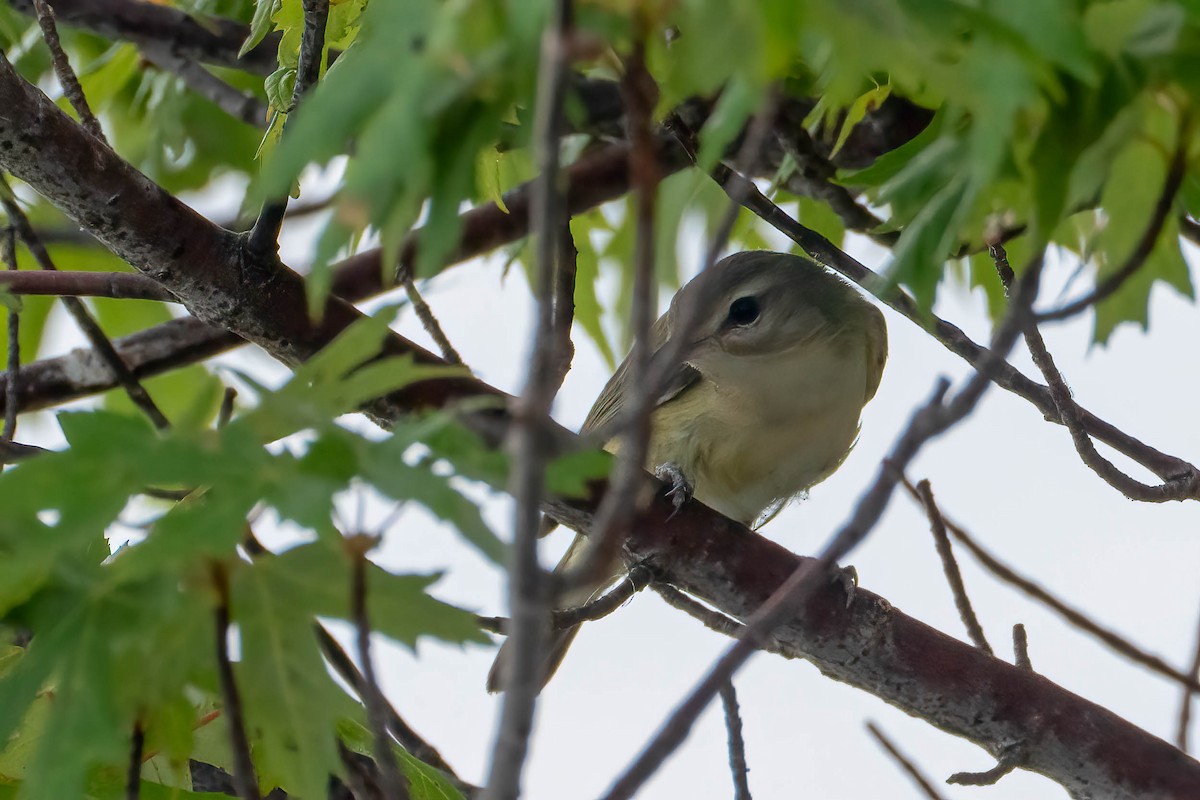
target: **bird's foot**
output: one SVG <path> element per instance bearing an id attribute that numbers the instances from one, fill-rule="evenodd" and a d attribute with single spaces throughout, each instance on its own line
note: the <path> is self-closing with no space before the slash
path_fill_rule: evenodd
<path id="1" fill-rule="evenodd" d="M 844 567 L 835 565 L 831 568 L 830 577 L 830 582 L 841 587 L 846 594 L 846 608 L 850 607 L 853 601 L 858 585 L 858 576 L 856 568 L 852 565 Z"/>
<path id="2" fill-rule="evenodd" d="M 656 467 L 654 474 L 660 480 L 671 484 L 671 488 L 667 491 L 666 496 L 671 499 L 674 509 L 672 516 L 694 495 L 694 486 L 690 483 L 680 467 L 672 462 L 667 462 Z"/>

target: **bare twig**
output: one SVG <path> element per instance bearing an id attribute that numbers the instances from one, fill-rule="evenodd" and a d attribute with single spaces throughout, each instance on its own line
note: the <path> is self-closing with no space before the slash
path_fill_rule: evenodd
<path id="1" fill-rule="evenodd" d="M 594 600 L 576 607 L 552 611 L 552 628 L 556 630 L 566 630 L 586 622 L 600 619 L 614 612 L 636 594 L 651 583 L 653 572 L 643 565 L 635 565 L 627 575 L 610 590 Z M 502 617 L 491 617 L 477 616 L 476 620 L 482 629 L 495 633 L 505 634 L 509 627 L 509 620 Z"/>
<path id="2" fill-rule="evenodd" d="M 660 392 L 648 385 L 653 343 L 649 339 L 656 308 L 654 264 L 656 198 L 662 174 L 656 158 L 652 116 L 659 91 L 644 59 L 648 24 L 640 11 L 632 51 L 626 61 L 621 87 L 627 110 L 630 184 L 634 198 L 634 240 L 631 321 L 633 344 L 628 359 L 626 410 L 620 433 L 621 441 L 609 491 L 597 512 L 589 535 L 586 555 L 580 564 L 562 577 L 562 584 L 590 586 L 604 580 L 612 573 L 628 523 L 637 510 L 636 494 L 644 482 L 651 427 L 651 414 Z"/>
<path id="3" fill-rule="evenodd" d="M 6 368 L 9 379 L 5 387 L 5 404 L 3 430 L 0 438 L 11 443 L 15 436 L 17 421 L 17 398 L 20 386 L 20 314 L 13 306 L 8 309 L 7 332 L 7 364 Z M 15 228 L 10 224 L 4 228 L 0 242 L 0 257 L 7 273 L 17 274 L 15 246 Z M 6 274 L 5 278 L 11 277 Z"/>
<path id="4" fill-rule="evenodd" d="M 969 551 L 979 563 L 1001 580 L 1013 586 L 1057 613 L 1069 623 L 1093 636 L 1120 654 L 1160 675 L 1192 688 L 1193 691 L 1200 691 L 1200 681 L 1175 669 L 1160 658 L 1146 652 L 1114 632 L 1101 626 L 1079 611 L 1069 606 L 1032 581 L 1020 575 L 981 547 L 965 530 L 941 513 L 949 533 Z"/>
<path id="5" fill-rule="evenodd" d="M 477 788 L 462 781 L 437 750 L 412 729 L 387 701 L 383 698 L 388 731 L 409 753 L 421 761 L 444 772 L 455 785 L 465 793 L 473 793 Z M 361 699 L 366 691 L 366 679 L 345 650 L 320 622 L 313 625 L 322 653 L 338 674 Z"/>
<path id="6" fill-rule="evenodd" d="M 1026 630 L 1023 624 L 1018 623 L 1013 626 L 1012 634 L 1014 654 L 1014 663 L 1019 667 L 1025 670 L 1032 672 L 1033 668 L 1028 650 L 1028 640 Z"/>
<path id="7" fill-rule="evenodd" d="M 992 380 L 991 370 L 1004 359 L 1017 339 L 1038 288 L 1045 253 L 1040 253 L 1026 271 L 1019 285 L 1018 296 L 993 335 L 992 348 L 976 367 L 978 371 L 950 400 L 944 400 L 949 384 L 940 379 L 929 401 L 917 409 L 895 447 L 879 466 L 875 479 L 861 496 L 850 519 L 843 525 L 817 558 L 800 566 L 747 621 L 741 636 L 720 658 L 666 720 L 661 728 L 609 791 L 605 800 L 625 800 L 631 797 L 682 742 L 696 720 L 724 683 L 741 667 L 774 627 L 788 619 L 827 579 L 831 569 L 868 535 L 880 518 L 902 473 L 926 442 L 965 418 L 973 409 Z"/>
<path id="8" fill-rule="evenodd" d="M 231 117 L 256 127 L 262 127 L 268 119 L 269 107 L 252 93 L 242 91 L 211 73 L 198 62 L 180 54 L 168 47 L 143 47 L 140 52 L 151 62 L 163 70 L 178 76 L 190 89 L 211 102 Z"/>
<path id="9" fill-rule="evenodd" d="M 232 418 L 235 408 L 235 402 L 237 395 L 237 390 L 232 387 L 225 387 L 223 394 L 222 399 L 217 418 L 217 429 L 224 428 Z"/>
<path id="10" fill-rule="evenodd" d="M 423 327 L 434 341 L 444 360 L 452 364 L 463 365 L 464 363 L 460 355 L 450 342 L 443 329 L 425 300 L 418 290 L 410 274 L 406 271 L 403 277 L 403 283 L 407 296 L 412 304 L 415 312 Z"/>
<path id="11" fill-rule="evenodd" d="M 945 524 L 941 517 L 933 497 L 931 486 L 928 480 L 922 480 L 914 487 L 905 480 L 906 487 L 920 499 L 928 516 L 937 551 L 942 563 L 944 573 L 952 592 L 957 610 L 972 642 L 989 655 L 994 653 L 987 640 L 969 599 L 945 529 Z"/>
<path id="12" fill-rule="evenodd" d="M 289 114 L 298 107 L 303 96 L 318 80 L 322 65 L 326 26 L 329 13 L 329 0 L 302 0 L 304 20 L 304 28 L 301 41 L 296 74 Z M 250 252 L 260 257 L 265 257 L 278 252 L 278 239 L 288 202 L 288 195 L 284 194 L 280 197 L 266 199 L 253 227 L 247 235 L 246 246 Z"/>
<path id="13" fill-rule="evenodd" d="M 967 786 L 985 786 L 997 784 L 1001 779 L 1021 765 L 1025 759 L 1027 749 L 1021 744 L 1014 744 L 1004 749 L 997 760 L 996 766 L 982 773 L 962 772 L 953 774 L 947 779 L 948 783 Z"/>
<path id="14" fill-rule="evenodd" d="M 1081 421 L 1080 410 L 1046 346 L 1035 319 L 1027 321 L 1024 335 L 1032 359 L 1045 378 L 1059 415 L 1070 434 L 1080 459 L 1103 480 L 1131 500 L 1146 502 L 1163 502 L 1195 498 L 1200 490 L 1200 475 L 1194 472 L 1154 485 L 1144 483 L 1126 474 L 1110 461 L 1099 453 Z M 1008 264 L 1003 246 L 996 244 L 990 249 L 997 264 Z M 1006 275 L 999 266 L 1002 282 Z M 1005 282 L 1007 292 L 1009 283 Z"/>
<path id="15" fill-rule="evenodd" d="M 1180 750 L 1188 753 L 1189 745 L 1189 732 L 1191 717 L 1191 707 L 1193 696 L 1197 691 L 1195 687 L 1185 686 L 1181 699 L 1176 732 L 1176 743 Z M 1200 629 L 1197 629 L 1196 642 L 1193 658 L 1188 670 L 1187 674 L 1195 680 L 1200 681 Z"/>
<path id="16" fill-rule="evenodd" d="M 363 679 L 361 697 L 366 708 L 368 721 L 374 740 L 374 757 L 381 775 L 384 800 L 403 800 L 409 796 L 408 781 L 399 769 L 388 733 L 386 703 L 376 679 L 370 652 L 370 638 L 371 630 L 367 607 L 366 552 L 378 542 L 373 536 L 357 535 L 347 539 L 346 546 L 352 565 L 351 606 Z"/>
<path id="17" fill-rule="evenodd" d="M 721 688 L 719 693 L 722 703 L 728 738 L 729 764 L 734 786 L 734 800 L 751 800 L 748 778 L 749 768 L 746 761 L 745 746 L 742 729 L 742 723 L 736 691 L 732 681 L 727 681 Z"/>
<path id="18" fill-rule="evenodd" d="M 40 295 L 81 297 L 85 296 L 121 299 L 140 299 L 179 303 L 178 298 L 153 279 L 138 273 L 117 273 L 58 271 L 21 271 L 10 274 L 0 274 L 0 288 L 14 295 Z"/>
<path id="19" fill-rule="evenodd" d="M 575 245 L 568 220 L 564 220 L 559 241 L 560 247 L 554 285 L 553 327 L 555 343 L 555 372 L 557 385 L 560 389 L 566 374 L 570 371 L 574 355 L 574 347 L 571 337 L 571 331 L 575 312 L 574 297 L 576 280 L 578 252 Z"/>
<path id="20" fill-rule="evenodd" d="M 942 796 L 910 759 L 904 755 L 892 741 L 882 731 L 879 727 L 872 722 L 867 722 L 866 729 L 885 751 L 910 778 L 913 782 L 929 800 L 943 800 Z"/>
<path id="21" fill-rule="evenodd" d="M 145 739 L 145 734 L 140 722 L 135 722 L 132 733 L 127 773 L 125 800 L 139 800 L 141 784 L 141 772 Z"/>
<path id="22" fill-rule="evenodd" d="M 574 25 L 572 0 L 555 0 L 543 34 L 533 136 L 538 169 L 530 213 L 535 240 L 537 320 L 528 374 L 521 397 L 516 403 L 509 441 L 514 458 L 511 492 L 515 500 L 514 539 L 509 566 L 509 596 L 512 625 L 507 644 L 512 656 L 499 676 L 504 695 L 485 788 L 482 794 L 484 800 L 516 800 L 520 793 L 520 779 L 532 730 L 534 710 L 543 675 L 543 654 L 550 631 L 548 580 L 538 561 L 538 537 L 550 431 L 546 423 L 557 388 L 555 380 L 553 314 L 554 278 L 563 204 L 559 193 L 560 147 L 568 61 L 568 40 Z"/>
<path id="23" fill-rule="evenodd" d="M 33 0 L 34 9 L 44 39 L 51 53 L 53 67 L 65 96 L 78 115 L 83 126 L 87 131 L 102 142 L 107 142 L 98 120 L 93 113 L 59 40 L 53 11 L 44 0 Z"/>
<path id="24" fill-rule="evenodd" d="M 1178 140 L 1169 165 L 1162 189 L 1145 230 L 1126 260 L 1113 272 L 1097 284 L 1091 292 L 1056 309 L 1036 314 L 1035 323 L 1065 320 L 1101 302 L 1114 294 L 1145 264 L 1154 249 L 1173 208 L 1176 197 L 1185 177 L 1191 125 L 1190 116 L 1187 112 L 1180 112 Z"/>
<path id="25" fill-rule="evenodd" d="M 160 430 L 170 427 L 170 423 L 121 357 L 82 301 L 74 297 L 62 297 L 63 303 L 93 347 L 112 371 L 131 400 L 151 421 Z M 0 178 L 0 202 L 20 237 L 41 268 L 46 271 L 58 271 L 49 254 L 16 201 L 11 189 L 4 180 Z"/>
<path id="26" fill-rule="evenodd" d="M 223 566 L 214 563 L 211 567 L 211 575 L 217 597 L 215 635 L 216 655 L 224 712 L 227 720 L 234 763 L 233 780 L 239 800 L 260 800 L 258 784 L 246 731 L 244 713 L 229 654 L 228 641 L 230 622 L 228 577 Z"/>

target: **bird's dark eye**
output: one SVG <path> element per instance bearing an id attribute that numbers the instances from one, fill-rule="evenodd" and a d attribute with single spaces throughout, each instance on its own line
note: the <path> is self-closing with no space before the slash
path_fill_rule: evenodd
<path id="1" fill-rule="evenodd" d="M 759 318 L 760 312 L 758 300 L 754 296 L 739 297 L 731 303 L 727 318 L 727 323 L 732 325 L 739 326 L 749 325 Z"/>

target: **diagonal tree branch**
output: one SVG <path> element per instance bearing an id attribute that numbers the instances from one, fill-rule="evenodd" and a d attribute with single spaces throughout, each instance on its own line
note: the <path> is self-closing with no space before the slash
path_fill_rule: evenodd
<path id="1" fill-rule="evenodd" d="M 848 609 L 842 589 L 827 585 L 810 597 L 799 612 L 773 631 L 773 638 L 786 653 L 810 660 L 831 677 L 866 690 L 948 732 L 970 739 L 997 755 L 1014 739 L 1032 743 L 1024 766 L 1049 777 L 1075 793 L 1116 798 L 1190 797 L 1200 782 L 1200 764 L 1167 743 L 1041 677 L 991 657 L 902 614 L 881 598 L 861 588 Z M 91 139 L 0 59 L 0 168 L 11 169 L 138 268 L 154 276 L 207 321 L 228 326 L 287 364 L 310 356 L 360 316 L 341 300 L 331 300 L 320 325 L 309 321 L 302 281 L 280 264 L 249 264 L 236 235 L 216 228 L 157 187 L 109 151 L 97 152 Z M 659 563 L 668 581 L 734 617 L 746 619 L 806 561 L 695 502 L 677 511 L 668 499 L 660 497 L 638 517 L 627 546 L 632 557 Z M 442 378 L 412 385 L 375 407 L 391 415 L 478 395 L 504 396 L 481 382 L 467 378 Z M 597 483 L 588 498 L 548 507 L 561 522 L 585 528 L 605 487 Z M 496 444 L 509 416 L 501 410 L 465 418 Z M 388 353 L 408 353 L 427 363 L 436 358 L 395 334 L 384 345 Z"/>

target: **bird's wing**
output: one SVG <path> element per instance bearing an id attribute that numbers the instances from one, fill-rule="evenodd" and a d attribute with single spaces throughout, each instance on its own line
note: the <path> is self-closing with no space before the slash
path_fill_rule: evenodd
<path id="1" fill-rule="evenodd" d="M 591 433 L 601 431 L 617 422 L 624 407 L 628 388 L 628 374 L 630 367 L 630 360 L 628 356 L 621 363 L 600 394 L 590 411 L 581 429 L 581 433 Z M 674 399 L 700 379 L 700 373 L 685 363 L 679 363 L 667 375 L 660 394 L 655 403 L 656 408 Z M 669 339 L 673 316 L 668 312 L 659 318 L 652 327 L 650 339 L 653 351 L 657 352 Z"/>
<path id="2" fill-rule="evenodd" d="M 867 325 L 867 384 L 864 402 L 869 402 L 874 396 L 879 386 L 888 354 L 888 338 L 885 320 L 882 313 L 874 305 L 870 305 L 870 313 Z"/>

